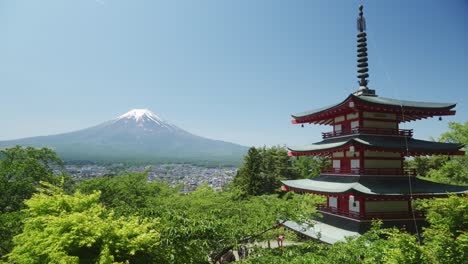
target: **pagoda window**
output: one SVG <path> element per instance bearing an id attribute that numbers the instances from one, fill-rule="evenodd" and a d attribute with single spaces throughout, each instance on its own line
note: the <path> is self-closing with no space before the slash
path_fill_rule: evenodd
<path id="1" fill-rule="evenodd" d="M 335 124 L 334 129 L 335 132 L 341 132 L 342 130 L 342 125 L 340 124 Z"/>
<path id="2" fill-rule="evenodd" d="M 329 197 L 329 207 L 337 208 L 338 203 L 337 202 L 337 197 Z"/>
<path id="3" fill-rule="evenodd" d="M 360 201 L 356 201 L 354 196 L 352 195 L 350 195 L 349 198 L 349 211 L 356 212 L 360 213 Z"/>
<path id="4" fill-rule="evenodd" d="M 359 169 L 360 167 L 360 160 L 358 159 L 351 159 L 350 161 L 351 169 Z"/>
<path id="5" fill-rule="evenodd" d="M 345 116 L 337 116 L 339 117 L 335 117 L 334 122 L 337 123 L 341 122 L 345 120 Z"/>
<path id="6" fill-rule="evenodd" d="M 391 113 L 387 113 L 369 112 L 363 112 L 363 116 L 364 118 L 377 119 L 395 120 L 396 120 L 396 114 Z"/>
<path id="7" fill-rule="evenodd" d="M 398 125 L 396 122 L 380 121 L 368 120 L 364 119 L 363 122 L 363 127 L 370 128 L 385 128 L 398 129 Z"/>
<path id="8" fill-rule="evenodd" d="M 353 113 L 347 114 L 346 119 L 349 120 L 355 119 L 359 117 L 359 113 L 357 112 L 355 113 Z"/>
<path id="9" fill-rule="evenodd" d="M 359 152 L 350 151 L 346 151 L 346 157 L 359 157 Z"/>
<path id="10" fill-rule="evenodd" d="M 352 121 L 350 125 L 351 129 L 351 130 L 355 129 L 359 127 L 359 121 Z"/>
<path id="11" fill-rule="evenodd" d="M 340 158 L 344 157 L 344 152 L 334 152 L 333 155 L 334 158 Z"/>
<path id="12" fill-rule="evenodd" d="M 337 159 L 333 160 L 333 168 L 336 169 L 340 169 L 341 167 L 341 160 L 335 160 Z"/>

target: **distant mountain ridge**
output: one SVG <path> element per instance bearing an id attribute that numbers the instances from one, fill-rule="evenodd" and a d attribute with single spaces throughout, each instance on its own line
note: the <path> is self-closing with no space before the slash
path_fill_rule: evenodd
<path id="1" fill-rule="evenodd" d="M 74 160 L 104 161 L 109 162 L 173 162 L 216 163 L 223 165 L 239 165 L 248 148 L 237 144 L 206 138 L 192 134 L 178 127 L 163 119 L 148 109 L 134 109 L 112 120 L 103 123 L 96 126 L 73 132 L 47 136 L 34 137 L 5 141 L 0 141 L 0 148 L 5 148 L 17 145 L 39 147 L 49 147 L 55 150 L 61 158 L 67 161 Z"/>

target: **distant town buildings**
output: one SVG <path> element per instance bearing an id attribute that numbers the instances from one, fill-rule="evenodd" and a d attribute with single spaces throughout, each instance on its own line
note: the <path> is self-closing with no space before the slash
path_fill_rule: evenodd
<path id="1" fill-rule="evenodd" d="M 78 181 L 109 175 L 116 175 L 124 173 L 125 171 L 136 172 L 142 172 L 148 169 L 148 177 L 149 181 L 162 180 L 169 183 L 172 187 L 183 183 L 184 188 L 184 192 L 189 192 L 194 190 L 201 184 L 205 183 L 216 190 L 221 190 L 224 186 L 232 181 L 237 171 L 237 168 L 231 167 L 227 167 L 211 168 L 196 166 L 188 164 L 169 164 L 138 166 L 133 166 L 129 167 L 122 164 L 114 164 L 106 166 L 102 165 L 66 165 L 65 167 L 66 173 Z"/>

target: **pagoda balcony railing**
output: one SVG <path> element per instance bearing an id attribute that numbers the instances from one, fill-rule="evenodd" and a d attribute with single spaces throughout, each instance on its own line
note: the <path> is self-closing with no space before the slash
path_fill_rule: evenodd
<path id="1" fill-rule="evenodd" d="M 384 176 L 382 175 L 389 176 L 417 176 L 417 171 L 413 168 L 407 168 L 403 169 L 397 168 L 328 168 L 326 169 L 322 169 L 322 174 L 337 174 L 348 175 L 371 176 Z"/>
<path id="2" fill-rule="evenodd" d="M 357 134 L 365 134 L 382 135 L 391 136 L 412 137 L 413 135 L 413 130 L 411 129 L 403 129 L 381 128 L 373 128 L 359 127 L 358 127 L 350 129 L 327 132 L 323 132 L 322 134 L 322 138 L 324 139 L 342 136 Z"/>
<path id="3" fill-rule="evenodd" d="M 323 212 L 340 216 L 343 216 L 351 218 L 361 220 L 384 219 L 409 219 L 413 218 L 413 213 L 410 211 L 381 212 L 358 212 L 340 209 L 335 207 L 330 207 L 324 204 L 322 204 L 317 206 L 317 212 Z M 425 216 L 423 211 L 414 210 L 414 218 L 424 218 Z"/>

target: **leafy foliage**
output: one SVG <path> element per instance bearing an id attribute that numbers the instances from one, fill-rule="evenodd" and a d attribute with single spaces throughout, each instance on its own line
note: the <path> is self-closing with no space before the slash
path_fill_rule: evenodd
<path id="1" fill-rule="evenodd" d="M 10 251 L 13 247 L 13 242 L 12 240 L 15 235 L 21 233 L 22 225 L 22 221 L 24 217 L 23 212 L 19 211 L 10 212 L 0 213 L 0 258 Z"/>
<path id="2" fill-rule="evenodd" d="M 421 157 L 417 157 L 407 162 L 408 167 L 416 168 L 418 175 L 427 177 L 435 181 L 444 183 L 468 185 L 468 155 L 467 154 L 460 156 L 443 156 Z M 439 139 L 440 142 L 455 143 L 460 143 L 468 145 L 468 122 L 463 123 L 449 122 L 449 131 L 442 134 Z"/>
<path id="3" fill-rule="evenodd" d="M 435 199 L 423 201 L 419 206 L 428 211 L 427 216 L 427 220 L 431 223 L 430 227 L 425 229 L 424 236 L 424 241 L 426 249 L 426 258 L 428 262 L 439 263 L 465 263 L 468 258 L 468 235 L 466 231 L 468 228 L 468 216 L 466 213 L 468 209 L 468 202 L 466 198 L 454 196 L 451 196 L 445 199 Z"/>
<path id="4" fill-rule="evenodd" d="M 233 185 L 248 195 L 258 195 L 275 193 L 281 185 L 280 179 L 294 179 L 298 177 L 298 172 L 294 169 L 292 160 L 288 157 L 286 149 L 281 147 L 261 148 L 251 147 L 244 159 L 244 163 L 235 177 Z"/>
<path id="5" fill-rule="evenodd" d="M 146 171 L 141 173 L 128 173 L 112 177 L 107 176 L 81 182 L 77 187 L 81 192 L 90 194 L 96 191 L 100 191 L 100 202 L 104 204 L 106 207 L 113 208 L 117 214 L 121 215 L 136 214 L 140 214 L 145 210 L 150 207 L 152 200 L 180 191 L 178 188 L 171 188 L 165 183 L 161 181 L 157 181 L 152 183 L 148 183 L 148 176 Z"/>
<path id="6" fill-rule="evenodd" d="M 439 182 L 454 184 L 464 185 L 468 185 L 468 156 L 464 156 L 452 157 L 451 159 L 444 163 L 440 168 L 436 169 L 432 169 L 428 172 L 427 177 Z"/>
<path id="7" fill-rule="evenodd" d="M 23 201 L 30 198 L 36 192 L 36 188 L 41 180 L 47 182 L 59 184 L 70 190 L 72 182 L 66 175 L 53 175 L 54 168 L 60 171 L 62 167 L 62 162 L 52 150 L 46 148 L 38 149 L 30 147 L 24 148 L 18 146 L 8 149 L 0 150 L 0 257 L 11 250 L 12 246 L 12 237 L 21 231 L 23 215 L 19 210 L 24 207 Z"/>
<path id="8" fill-rule="evenodd" d="M 416 171 L 417 175 L 423 176 L 427 176 L 429 172 L 429 171 L 433 170 L 436 171 L 442 167 L 448 159 L 448 157 L 446 156 L 431 156 L 433 157 L 425 156 L 417 156 L 410 160 L 405 160 L 405 166 L 410 168 L 414 168 Z"/>
<path id="9" fill-rule="evenodd" d="M 26 216 L 23 232 L 14 238 L 15 247 L 8 256 L 9 261 L 17 263 L 76 263 L 83 262 L 90 263 L 94 262 L 109 263 L 128 260 L 141 262 L 149 258 L 148 253 L 158 246 L 159 234 L 157 230 L 158 222 L 154 219 L 150 221 L 135 216 L 123 217 L 115 217 L 113 211 L 105 208 L 98 202 L 100 194 L 97 192 L 89 195 L 85 195 L 78 192 L 72 195 L 66 195 L 58 189 L 48 185 L 51 195 L 44 193 L 36 194 L 25 203 L 29 208 L 25 210 Z"/>
<path id="10" fill-rule="evenodd" d="M 147 183 L 146 173 L 130 173 L 118 177 L 96 179 L 81 183 L 78 189 L 88 193 L 98 190 L 102 193 L 100 199 L 102 203 L 112 208 L 119 214 L 137 215 L 144 217 L 157 219 L 160 223 L 161 245 L 162 249 L 157 251 L 157 259 L 162 263 L 207 263 L 209 255 L 214 259 L 231 249 L 238 247 L 248 242 L 261 241 L 267 238 L 271 239 L 276 223 L 282 219 L 295 219 L 299 221 L 304 221 L 312 218 L 315 213 L 315 206 L 318 202 L 322 202 L 322 198 L 314 196 L 289 193 L 282 197 L 275 195 L 252 196 L 245 198 L 240 190 L 236 188 L 223 192 L 216 192 L 207 185 L 201 185 L 196 191 L 185 194 L 180 192 L 178 188 L 169 188 L 166 184 L 159 182 Z"/>
<path id="11" fill-rule="evenodd" d="M 272 237 L 271 232 L 266 231 L 274 229 L 276 223 L 282 219 L 295 219 L 299 221 L 311 219 L 315 213 L 315 205 L 322 199 L 318 197 L 293 194 L 280 198 L 275 195 L 254 196 L 247 199 L 238 199 L 235 191 L 218 193 L 206 186 L 202 186 L 195 191 L 186 195 L 176 195 L 166 200 L 167 205 L 161 203 L 158 216 L 168 229 L 162 234 L 179 233 L 177 238 L 166 241 L 165 247 L 171 248 L 177 257 L 177 263 L 185 263 L 189 260 L 196 262 L 203 262 L 208 254 L 215 258 L 228 249 L 237 247 L 248 242 L 261 241 Z"/>
<path id="12" fill-rule="evenodd" d="M 46 148 L 36 149 L 31 147 L 23 148 L 18 146 L 10 149 L 0 150 L 0 200 L 0 212 L 16 211 L 20 209 L 24 200 L 30 198 L 35 191 L 37 186 L 40 181 L 54 182 L 57 183 L 59 178 L 53 176 L 53 170 L 54 166 L 59 168 L 62 163 L 60 159 L 52 150 Z"/>
<path id="13" fill-rule="evenodd" d="M 329 159 L 325 158 L 319 158 L 311 156 L 300 156 L 295 159 L 294 163 L 294 167 L 297 172 L 298 173 L 300 178 L 311 178 L 319 176 L 321 172 L 321 169 L 331 167 L 331 162 Z"/>
<path id="14" fill-rule="evenodd" d="M 443 142 L 468 144 L 468 121 L 464 123 L 450 122 L 449 125 L 449 131 L 442 134 L 439 140 L 439 141 Z"/>

